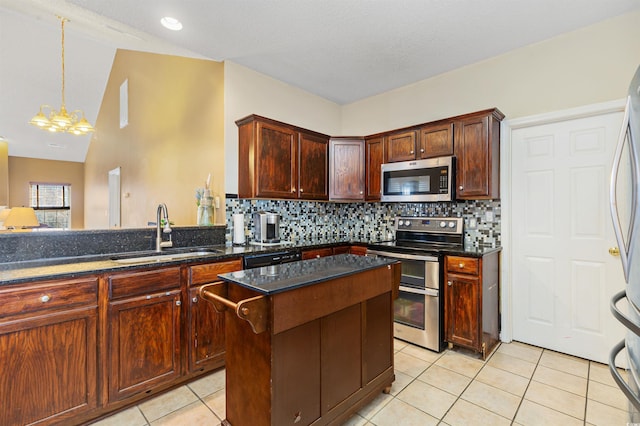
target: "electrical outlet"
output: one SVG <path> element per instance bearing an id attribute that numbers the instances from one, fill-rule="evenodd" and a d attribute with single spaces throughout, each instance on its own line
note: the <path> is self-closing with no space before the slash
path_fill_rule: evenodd
<path id="1" fill-rule="evenodd" d="M 476 229 L 477 227 L 477 220 L 475 218 L 471 218 L 469 221 L 469 229 Z"/>
<path id="2" fill-rule="evenodd" d="M 488 222 L 493 222 L 494 220 L 494 216 L 493 211 L 486 211 L 485 216 L 485 220 Z"/>

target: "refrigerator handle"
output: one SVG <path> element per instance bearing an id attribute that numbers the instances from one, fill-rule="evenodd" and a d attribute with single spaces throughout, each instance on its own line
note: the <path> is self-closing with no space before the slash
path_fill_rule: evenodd
<path id="1" fill-rule="evenodd" d="M 616 319 L 620 322 L 629 330 L 635 334 L 640 337 L 640 327 L 633 322 L 624 315 L 616 306 L 619 301 L 626 297 L 626 290 L 622 290 L 613 296 L 610 302 L 610 308 L 613 315 Z M 637 316 L 640 316 L 638 309 L 629 299 L 628 303 L 631 309 L 635 311 Z"/>
<path id="2" fill-rule="evenodd" d="M 629 262 L 629 256 L 628 247 L 625 243 L 623 232 L 618 214 L 616 191 L 616 183 L 623 149 L 629 127 L 629 119 L 631 104 L 631 98 L 627 96 L 627 102 L 624 112 L 624 116 L 612 167 L 610 182 L 610 208 L 615 234 L 619 249 L 625 278 L 628 282 Z M 633 196 L 630 222 L 633 226 L 637 200 L 635 198 L 636 177 L 635 169 L 636 171 L 635 156 L 632 151 L 631 156 L 632 178 L 632 192 Z M 631 241 L 631 235 L 628 235 L 629 241 Z M 629 232 L 633 229 L 632 225 Z"/>
<path id="3" fill-rule="evenodd" d="M 635 408 L 640 411 L 640 400 L 638 396 L 634 393 L 630 386 L 626 383 L 624 379 L 620 374 L 615 366 L 615 360 L 617 356 L 625 347 L 625 340 L 622 340 L 615 346 L 610 353 L 609 362 L 609 368 L 614 380 L 618 386 Z M 635 380 L 632 376 L 630 380 Z"/>

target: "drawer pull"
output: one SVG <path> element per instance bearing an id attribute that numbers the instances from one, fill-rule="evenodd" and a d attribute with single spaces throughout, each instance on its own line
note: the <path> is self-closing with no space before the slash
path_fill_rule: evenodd
<path id="1" fill-rule="evenodd" d="M 464 263 L 459 263 L 459 268 L 462 268 L 460 269 L 464 268 Z"/>
<path id="2" fill-rule="evenodd" d="M 448 286 L 452 286 L 452 281 L 448 281 L 447 284 Z"/>
<path id="3" fill-rule="evenodd" d="M 175 302 L 176 306 L 181 306 L 181 301 L 179 300 Z"/>
<path id="4" fill-rule="evenodd" d="M 198 298 L 197 297 L 193 297 L 192 300 L 193 303 L 197 303 L 198 302 Z"/>
<path id="5" fill-rule="evenodd" d="M 51 297 L 48 295 L 44 295 L 40 297 L 40 301 L 43 303 L 45 303 L 51 300 Z"/>

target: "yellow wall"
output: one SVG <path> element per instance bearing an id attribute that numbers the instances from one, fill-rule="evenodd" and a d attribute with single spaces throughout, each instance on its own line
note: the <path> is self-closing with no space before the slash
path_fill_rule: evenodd
<path id="1" fill-rule="evenodd" d="M 332 135 L 366 135 L 497 106 L 509 119 L 624 98 L 631 78 L 640 63 L 640 12 L 633 12 L 590 26 L 425 80 L 344 106 L 340 106 L 229 62 L 225 63 L 225 136 L 227 169 L 225 189 L 230 193 L 237 193 L 237 129 L 233 123 L 239 116 L 255 113 Z"/>
<path id="2" fill-rule="evenodd" d="M 149 221 L 155 221 L 158 203 L 167 203 L 170 220 L 177 226 L 196 225 L 196 209 L 195 188 L 203 187 L 208 174 L 211 174 L 211 193 L 220 196 L 221 209 L 216 212 L 216 223 L 224 223 L 224 95 L 224 65 L 218 62 L 124 50 L 118 50 L 116 54 L 96 123 L 97 132 L 92 139 L 85 163 L 85 227 L 90 228 L 108 228 L 108 171 L 121 166 L 121 228 L 145 227 Z M 119 121 L 120 85 L 128 78 L 128 126 L 120 129 Z"/>
<path id="3" fill-rule="evenodd" d="M 5 141 L 0 141 L 0 206 L 7 206 L 9 201 L 9 186 L 8 157 L 8 143 Z"/>
<path id="4" fill-rule="evenodd" d="M 80 229 L 84 228 L 84 164 L 76 162 L 47 160 L 10 156 L 8 160 L 9 176 L 9 207 L 29 206 L 29 182 L 36 182 L 71 184 L 71 228 Z"/>

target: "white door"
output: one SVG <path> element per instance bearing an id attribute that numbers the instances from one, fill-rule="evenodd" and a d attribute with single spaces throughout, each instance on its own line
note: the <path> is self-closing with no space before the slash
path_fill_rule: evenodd
<path id="1" fill-rule="evenodd" d="M 611 296 L 625 286 L 619 258 L 609 255 L 608 248 L 616 246 L 608 202 L 610 170 L 622 119 L 622 112 L 514 129 L 511 134 L 512 170 L 511 192 L 512 196 L 512 275 L 513 339 L 600 362 L 607 362 L 610 349 L 624 337 L 623 327 L 610 314 L 609 303 Z"/>

